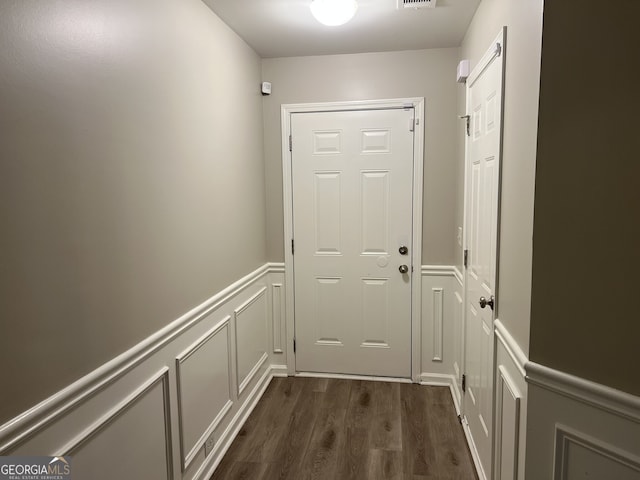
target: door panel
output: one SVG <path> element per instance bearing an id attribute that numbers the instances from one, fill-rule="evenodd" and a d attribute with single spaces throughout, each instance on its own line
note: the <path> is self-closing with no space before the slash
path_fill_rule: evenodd
<path id="1" fill-rule="evenodd" d="M 400 255 L 398 248 L 405 244 L 411 253 L 412 223 L 413 134 L 408 123 L 414 116 L 413 108 L 358 111 L 297 113 L 291 114 L 292 154 L 295 302 L 296 370 L 301 371 L 409 377 L 411 372 L 411 271 L 402 275 L 397 268 L 404 263 L 411 268 L 411 255 Z"/>
<path id="2" fill-rule="evenodd" d="M 497 254 L 499 181 L 500 166 L 503 57 L 495 54 L 479 65 L 479 74 L 472 74 L 467 91 L 468 110 L 470 114 L 471 135 L 467 139 L 466 243 L 468 251 L 468 262 L 466 271 L 465 340 L 465 372 L 468 386 L 464 398 L 464 416 L 485 477 L 491 479 L 492 461 L 493 365 L 493 310 L 488 304 L 483 309 L 479 301 L 482 296 L 489 301 L 495 294 Z"/>

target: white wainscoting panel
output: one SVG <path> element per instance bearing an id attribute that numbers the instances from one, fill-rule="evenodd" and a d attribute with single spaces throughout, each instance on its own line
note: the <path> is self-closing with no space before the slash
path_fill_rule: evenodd
<path id="1" fill-rule="evenodd" d="M 562 425 L 556 425 L 554 480 L 581 480 L 587 478 L 625 480 L 638 480 L 640 476 L 640 459 L 628 452 L 622 451 L 612 445 L 600 441 Z"/>
<path id="2" fill-rule="evenodd" d="M 287 309 L 285 277 L 284 267 L 284 263 L 270 263 L 268 281 L 270 288 L 268 294 L 269 321 L 267 327 L 267 334 L 269 339 L 268 350 L 270 358 L 269 361 L 271 365 L 287 365 L 287 346 L 288 338 L 286 313 Z"/>
<path id="3" fill-rule="evenodd" d="M 526 474 L 528 478 L 552 478 L 556 480 L 575 480 L 584 478 L 626 480 L 640 480 L 640 399 L 623 392 L 530 362 L 526 366 L 529 384 Z"/>
<path id="4" fill-rule="evenodd" d="M 432 323 L 433 329 L 432 333 L 433 339 L 433 361 L 441 362 L 443 359 L 443 345 L 444 301 L 444 289 L 441 287 L 435 287 L 431 289 L 432 293 L 432 304 L 433 308 L 432 317 L 433 321 Z"/>
<path id="5" fill-rule="evenodd" d="M 273 353 L 283 353 L 283 335 L 284 307 L 284 301 L 283 297 L 284 293 L 284 287 L 282 283 L 275 283 L 271 285 L 272 303 L 272 331 Z"/>
<path id="6" fill-rule="evenodd" d="M 284 273 L 281 266 L 266 264 L 226 288 L 129 350 L 0 427 L 0 455 L 73 455 L 72 476 L 79 479 L 207 480 L 274 376 L 287 373 L 281 362 L 266 362 L 278 341 L 277 328 L 284 339 L 284 317 L 274 320 L 272 316 L 282 310 L 283 298 L 272 294 L 282 288 Z"/>
<path id="7" fill-rule="evenodd" d="M 499 366 L 498 370 L 496 390 L 496 457 L 495 480 L 511 480 L 517 478 L 520 418 L 520 407 L 521 395 L 504 366 Z"/>
<path id="8" fill-rule="evenodd" d="M 198 449 L 202 447 L 210 436 L 232 407 L 232 389 L 230 316 L 226 316 L 223 321 L 190 346 L 176 358 L 176 367 L 178 394 L 178 413 L 180 428 L 180 443 L 182 470 L 186 470 L 193 459 Z"/>
<path id="9" fill-rule="evenodd" d="M 457 283 L 453 267 L 443 266 L 422 266 L 422 302 L 421 374 L 435 374 L 454 375 L 454 328 L 455 320 L 453 314 L 455 310 L 454 303 L 455 298 L 454 293 Z"/>
<path id="10" fill-rule="evenodd" d="M 113 409 L 91 426 L 69 445 L 62 448 L 65 456 L 72 455 L 72 474 L 75 479 L 111 480 L 115 478 L 142 478 L 173 479 L 169 402 L 168 368 L 164 368 L 146 383 L 122 401 Z"/>
<path id="11" fill-rule="evenodd" d="M 526 356 L 500 320 L 496 319 L 494 323 L 495 329 L 495 345 L 496 359 L 494 376 L 495 380 L 495 406 L 494 471 L 496 480 L 507 480 L 524 479 L 525 469 L 524 461 L 525 457 L 527 414 L 527 385 L 524 373 L 524 364 L 526 360 Z"/>
<path id="12" fill-rule="evenodd" d="M 460 392 L 462 368 L 462 278 L 455 267 L 439 265 L 434 266 L 426 265 L 421 268 L 422 282 L 421 368 L 419 379 L 421 384 L 430 385 L 445 385 L 450 387 L 453 399 L 458 411 L 461 399 Z"/>
<path id="13" fill-rule="evenodd" d="M 267 359 L 267 335 L 266 331 L 267 315 L 267 303 L 266 294 L 267 288 L 263 287 L 248 300 L 234 311 L 236 338 L 237 376 L 238 396 L 239 398 Z"/>

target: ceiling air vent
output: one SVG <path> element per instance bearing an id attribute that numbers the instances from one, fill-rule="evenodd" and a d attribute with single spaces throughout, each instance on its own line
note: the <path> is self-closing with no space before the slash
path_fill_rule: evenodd
<path id="1" fill-rule="evenodd" d="M 397 0 L 397 7 L 399 10 L 401 9 L 414 8 L 412 9 L 423 8 L 434 8 L 436 5 L 436 0 Z"/>

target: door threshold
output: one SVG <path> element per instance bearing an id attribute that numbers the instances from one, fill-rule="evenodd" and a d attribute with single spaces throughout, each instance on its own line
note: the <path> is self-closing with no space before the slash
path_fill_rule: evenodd
<path id="1" fill-rule="evenodd" d="M 323 378 L 357 380 L 378 381 L 382 381 L 400 383 L 414 383 L 411 378 L 376 376 L 362 375 L 348 374 L 328 373 L 318 372 L 296 372 L 293 376 L 300 377 Z"/>

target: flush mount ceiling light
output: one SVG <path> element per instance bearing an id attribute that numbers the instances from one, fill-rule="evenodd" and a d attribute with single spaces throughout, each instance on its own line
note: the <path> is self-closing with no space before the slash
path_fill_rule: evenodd
<path id="1" fill-rule="evenodd" d="M 356 0 L 312 0 L 310 7 L 313 16 L 321 23 L 328 26 L 338 26 L 346 23 L 354 17 L 358 6 Z"/>

